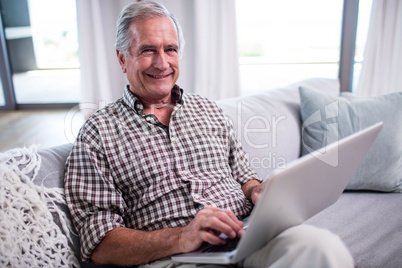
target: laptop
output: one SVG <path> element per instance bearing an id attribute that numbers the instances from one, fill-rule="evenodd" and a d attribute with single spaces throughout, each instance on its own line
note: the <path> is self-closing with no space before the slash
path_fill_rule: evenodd
<path id="1" fill-rule="evenodd" d="M 315 151 L 288 164 L 286 169 L 275 171 L 266 185 L 257 203 L 247 221 L 245 233 L 240 239 L 227 240 L 227 245 L 237 243 L 234 249 L 227 251 L 219 246 L 209 245 L 193 252 L 171 256 L 172 261 L 186 263 L 221 264 L 235 264 L 264 246 L 273 238 L 286 229 L 300 224 L 331 205 L 337 201 L 368 151 L 382 127 L 381 122 L 329 145 L 323 150 Z"/>

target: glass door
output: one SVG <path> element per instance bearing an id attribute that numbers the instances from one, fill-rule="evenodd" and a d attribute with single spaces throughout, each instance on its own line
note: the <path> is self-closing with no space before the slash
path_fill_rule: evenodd
<path id="1" fill-rule="evenodd" d="M 12 84 L 12 80 L 9 65 L 6 44 L 5 37 L 3 29 L 2 17 L 2 13 L 0 11 L 0 110 L 13 110 L 16 106 L 13 88 Z"/>
<path id="2" fill-rule="evenodd" d="M 338 77 L 341 34 L 343 1 L 335 0 L 302 0 L 255 0 L 252 5 L 248 0 L 237 0 L 237 19 L 241 86 L 243 95 L 257 93 L 270 88 L 276 88 L 288 85 L 295 82 L 312 77 L 323 77 L 335 79 Z"/>
<path id="3" fill-rule="evenodd" d="M 80 72 L 79 68 L 77 26 L 75 0 L 0 0 L 3 25 L 6 50 L 6 55 L 9 61 L 8 67 L 11 75 L 12 88 L 16 105 L 19 109 L 44 108 L 55 108 L 72 107 L 80 101 Z"/>
<path id="4" fill-rule="evenodd" d="M 5 103 L 4 92 L 2 84 L 2 81 L 0 77 L 0 106 L 5 106 L 6 102 Z"/>

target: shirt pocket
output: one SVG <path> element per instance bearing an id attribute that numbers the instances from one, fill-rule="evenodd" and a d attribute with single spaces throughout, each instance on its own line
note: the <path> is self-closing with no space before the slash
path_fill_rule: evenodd
<path id="1" fill-rule="evenodd" d="M 221 125 L 203 124 L 200 122 L 194 121 L 194 126 L 186 128 L 186 135 L 182 135 L 185 139 L 183 145 L 186 151 L 185 156 L 190 170 L 197 173 L 201 173 L 202 175 L 217 176 L 222 177 L 227 176 L 229 167 L 229 157 L 230 147 L 229 132 Z"/>

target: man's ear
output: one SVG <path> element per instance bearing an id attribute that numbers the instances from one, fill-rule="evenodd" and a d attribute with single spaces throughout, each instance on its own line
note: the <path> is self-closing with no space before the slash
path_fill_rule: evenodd
<path id="1" fill-rule="evenodd" d="M 117 57 L 122 69 L 123 73 L 126 73 L 127 72 L 126 65 L 126 59 L 124 54 L 120 51 L 116 49 L 116 53 Z"/>

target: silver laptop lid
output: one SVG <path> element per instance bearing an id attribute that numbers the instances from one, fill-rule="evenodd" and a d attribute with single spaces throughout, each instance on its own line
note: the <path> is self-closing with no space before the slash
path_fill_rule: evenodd
<path id="1" fill-rule="evenodd" d="M 275 172 L 265 187 L 261 197 L 250 216 L 248 229 L 238 245 L 236 254 L 233 258 L 233 262 L 239 261 L 264 246 L 267 242 L 287 228 L 300 224 L 329 206 L 335 203 L 344 190 L 360 164 L 382 127 L 382 122 L 372 126 L 329 145 L 322 150 L 316 151 L 290 163 L 286 169 Z"/>
<path id="2" fill-rule="evenodd" d="M 286 169 L 274 172 L 270 180 L 264 188 L 260 198 L 253 210 L 248 220 L 248 227 L 234 252 L 217 253 L 193 252 L 172 256 L 172 260 L 180 262 L 207 263 L 236 263 L 263 247 L 267 242 L 286 229 L 302 223 L 334 203 L 342 193 L 363 159 L 382 127 L 382 123 L 379 123 L 327 146 L 323 149 L 314 152 L 290 163 Z"/>

